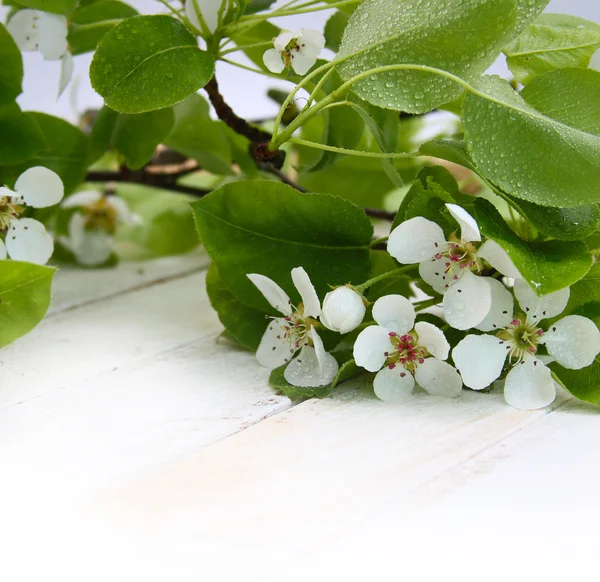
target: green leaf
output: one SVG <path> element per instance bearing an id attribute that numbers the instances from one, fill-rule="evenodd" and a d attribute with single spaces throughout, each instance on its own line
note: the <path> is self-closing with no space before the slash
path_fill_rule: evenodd
<path id="1" fill-rule="evenodd" d="M 508 67 L 520 83 L 526 84 L 538 75 L 560 68 L 573 67 L 587 68 L 594 52 L 600 48 L 600 25 L 596 23 L 574 16 L 563 14 L 541 14 L 538 20 L 525 29 L 521 35 L 502 50 L 506 54 Z"/>
<path id="2" fill-rule="evenodd" d="M 583 315 L 580 310 L 585 304 L 600 304 L 600 263 L 595 263 L 587 274 L 581 279 L 571 286 L 569 302 L 563 313 L 568 314 L 577 313 Z"/>
<path id="3" fill-rule="evenodd" d="M 467 80 L 476 78 L 490 66 L 500 50 L 519 30 L 520 22 L 515 0 L 429 0 L 426 7 L 422 0 L 367 0 L 357 8 L 347 25 L 336 61 L 342 77 L 346 80 L 377 67 L 402 63 L 428 66 L 444 70 Z M 424 113 L 457 98 L 464 89 L 453 81 L 436 74 L 420 71 L 403 70 L 376 74 L 354 84 L 352 89 L 363 99 L 381 107 L 415 113 Z M 518 5 L 530 5 L 540 12 L 547 0 L 533 3 L 523 0 Z M 468 33 L 464 26 L 468 22 Z"/>
<path id="4" fill-rule="evenodd" d="M 455 140 L 447 138 L 442 138 L 430 141 L 423 144 L 419 147 L 419 151 L 424 154 L 432 157 L 439 158 L 458 164 L 476 172 L 475 164 L 468 151 L 465 142 Z"/>
<path id="5" fill-rule="evenodd" d="M 547 294 L 571 285 L 586 275 L 592 264 L 592 258 L 583 242 L 577 241 L 557 241 L 535 242 L 524 241 L 513 232 L 504 221 L 500 214 L 491 203 L 486 200 L 479 198 L 474 201 L 473 209 L 475 218 L 483 235 L 499 244 L 507 253 L 526 281 L 541 295 Z"/>
<path id="6" fill-rule="evenodd" d="M 98 45 L 90 70 L 90 79 L 95 90 L 103 96 L 107 105 L 121 113 L 141 113 L 174 105 L 205 85 L 213 75 L 214 61 L 211 55 L 198 47 L 197 40 L 180 21 L 165 15 L 134 16 L 125 20 L 108 31 Z"/>
<path id="7" fill-rule="evenodd" d="M 378 282 L 374 284 L 364 293 L 370 302 L 374 302 L 381 297 L 392 294 L 398 294 L 408 298 L 413 294 L 410 285 L 411 278 L 404 274 L 397 277 L 391 277 Z M 368 278 L 370 279 L 388 272 L 399 269 L 398 263 L 391 257 L 388 252 L 379 250 L 371 250 L 371 270 Z"/>
<path id="8" fill-rule="evenodd" d="M 247 273 L 258 273 L 268 276 L 279 284 L 297 305 L 300 298 L 291 281 L 291 269 L 304 265 L 321 299 L 330 289 L 329 285 L 338 285 L 366 280 L 369 270 L 369 245 L 372 235 L 372 226 L 363 211 L 349 202 L 332 196 L 319 194 L 303 194 L 281 183 L 259 180 L 253 180 L 226 184 L 192 205 L 201 241 L 218 268 L 225 285 L 244 303 L 265 313 L 275 313 L 262 295 L 247 277 Z"/>
<path id="9" fill-rule="evenodd" d="M 30 8 L 39 10 L 68 16 L 72 13 L 77 3 L 77 0 L 18 0 L 18 4 Z"/>
<path id="10" fill-rule="evenodd" d="M 153 156 L 157 146 L 164 141 L 173 126 L 175 117 L 172 108 L 165 109 L 133 115 L 120 114 L 108 108 L 104 107 L 99 113 L 91 133 L 90 140 L 91 146 L 90 159 L 95 161 L 110 147 L 114 147 L 125 159 L 127 166 L 133 169 L 138 169 L 144 166 Z"/>
<path id="11" fill-rule="evenodd" d="M 555 362 L 550 364 L 550 368 L 565 388 L 578 399 L 600 407 L 600 356 L 598 356 L 591 366 L 578 370 L 572 370 L 564 368 Z"/>
<path id="12" fill-rule="evenodd" d="M 56 269 L 22 262 L 5 260 L 0 262 L 0 348 L 5 346 L 27 333 L 32 329 L 42 320 L 48 309 L 51 297 L 51 282 Z"/>
<path id="13" fill-rule="evenodd" d="M 2 175 L 1 166 L 17 164 L 26 160 L 45 147 L 44 137 L 37 125 L 28 115 L 22 112 L 16 103 L 11 103 L 0 107 L 0 175 Z"/>
<path id="14" fill-rule="evenodd" d="M 260 311 L 247 306 L 238 300 L 224 284 L 220 277 L 216 264 L 212 263 L 208 270 L 206 278 L 206 286 L 208 297 L 213 308 L 217 313 L 219 319 L 227 331 L 237 343 L 246 348 L 255 351 L 258 347 L 267 325 L 264 313 Z"/>
<path id="15" fill-rule="evenodd" d="M 590 111 L 591 104 L 600 98 L 600 73 L 591 71 L 593 82 L 582 87 L 569 84 L 573 77 L 567 73 L 572 70 L 561 69 L 547 74 L 553 76 L 551 85 L 557 93 L 551 100 L 555 116 L 560 116 L 562 120 L 556 120 L 544 115 L 535 109 L 513 90 L 507 82 L 497 77 L 481 78 L 477 94 L 467 94 L 463 108 L 463 121 L 467 145 L 479 171 L 491 182 L 512 196 L 545 206 L 572 207 L 600 202 L 600 136 L 579 127 L 587 118 L 594 120 L 599 113 Z M 590 86 L 596 87 L 596 96 L 579 98 L 580 89 L 589 90 Z M 583 121 L 570 124 L 566 121 L 581 115 Z"/>
<path id="16" fill-rule="evenodd" d="M 233 175 L 231 167 L 232 159 L 230 145 L 221 128 L 221 124 L 210 119 L 208 104 L 200 95 L 193 94 L 174 107 L 175 117 L 174 127 L 167 137 L 164 143 L 174 150 L 188 157 L 195 159 L 202 168 L 213 173 L 223 175 Z"/>
<path id="17" fill-rule="evenodd" d="M 243 13 L 247 15 L 250 14 L 254 14 L 268 9 L 276 0 L 249 0 Z"/>
<path id="18" fill-rule="evenodd" d="M 132 7 L 117 0 L 100 0 L 92 4 L 80 7 L 75 13 L 69 24 L 68 42 L 71 52 L 75 55 L 93 51 L 103 36 L 120 20 L 134 16 L 139 13 Z"/>
<path id="19" fill-rule="evenodd" d="M 0 68 L 0 106 L 7 105 L 13 102 L 16 97 L 22 92 L 23 65 L 20 51 L 7 29 L 0 22 L 0 62 L 2 65 Z"/>
<path id="20" fill-rule="evenodd" d="M 325 46 L 334 52 L 338 51 L 341 43 L 343 34 L 350 17 L 342 12 L 338 11 L 329 18 L 325 26 L 324 31 L 325 40 L 326 40 Z"/>

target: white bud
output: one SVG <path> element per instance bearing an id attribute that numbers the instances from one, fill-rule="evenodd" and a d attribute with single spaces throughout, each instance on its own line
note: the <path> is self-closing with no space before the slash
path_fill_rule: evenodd
<path id="1" fill-rule="evenodd" d="M 195 28 L 204 35 L 210 36 L 222 25 L 230 3 L 226 0 L 185 0 L 185 12 L 187 17 Z"/>
<path id="2" fill-rule="evenodd" d="M 322 312 L 320 318 L 321 322 L 330 330 L 343 334 L 347 333 L 353 330 L 362 323 L 366 310 L 365 304 L 361 295 L 350 287 L 344 286 L 335 289 L 327 294 L 324 298 Z"/>

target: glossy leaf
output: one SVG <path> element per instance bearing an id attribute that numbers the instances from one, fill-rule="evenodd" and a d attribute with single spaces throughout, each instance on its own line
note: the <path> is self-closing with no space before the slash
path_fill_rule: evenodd
<path id="1" fill-rule="evenodd" d="M 551 370 L 554 372 L 563 386 L 577 398 L 600 407 L 600 357 L 599 355 L 591 366 L 578 370 L 572 370 L 564 368 L 555 362 L 550 365 Z"/>
<path id="2" fill-rule="evenodd" d="M 90 79 L 95 90 L 103 96 L 108 106 L 122 113 L 141 113 L 174 105 L 204 86 L 213 75 L 214 61 L 211 55 L 198 47 L 197 40 L 180 21 L 165 15 L 138 16 L 124 20 L 105 34 L 99 44 L 90 69 Z"/>
<path id="3" fill-rule="evenodd" d="M 7 29 L 0 22 L 0 62 L 2 65 L 0 67 L 0 106 L 8 105 L 14 101 L 17 96 L 21 93 L 21 88 L 23 73 L 23 68 L 21 54 L 19 49 Z"/>

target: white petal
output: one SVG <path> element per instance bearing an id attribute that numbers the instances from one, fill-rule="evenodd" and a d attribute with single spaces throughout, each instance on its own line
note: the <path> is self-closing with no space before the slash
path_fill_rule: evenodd
<path id="1" fill-rule="evenodd" d="M 291 65 L 295 72 L 299 75 L 303 75 L 307 73 L 315 63 L 317 59 L 316 57 L 305 53 L 301 51 L 293 51 L 290 56 L 291 58 Z"/>
<path id="2" fill-rule="evenodd" d="M 7 30 L 12 36 L 19 48 L 24 51 L 30 51 L 37 50 L 39 31 L 38 23 L 40 12 L 36 10 L 20 10 L 11 17 L 6 26 Z"/>
<path id="3" fill-rule="evenodd" d="M 513 294 L 499 281 L 492 278 L 485 278 L 490 286 L 491 294 L 491 307 L 489 312 L 482 322 L 475 326 L 479 331 L 490 331 L 505 328 L 512 320 L 514 305 Z"/>
<path id="4" fill-rule="evenodd" d="M 5 240 L 7 252 L 13 260 L 24 261 L 41 265 L 45 265 L 52 255 L 54 246 L 52 237 L 46 231 L 44 225 L 36 220 L 29 218 L 13 219 L 10 224 Z"/>
<path id="5" fill-rule="evenodd" d="M 287 316 L 292 315 L 292 307 L 289 297 L 282 288 L 269 278 L 260 274 L 247 274 L 247 276 L 254 284 L 272 306 L 281 313 Z"/>
<path id="6" fill-rule="evenodd" d="M 0 186 L 0 198 L 7 197 L 11 198 L 14 197 L 18 197 L 18 195 L 12 190 L 4 186 Z"/>
<path id="7" fill-rule="evenodd" d="M 39 29 L 38 48 L 44 59 L 50 61 L 59 59 L 64 55 L 67 50 L 67 35 L 68 31 L 66 18 L 64 16 L 45 12 L 41 12 L 38 23 Z"/>
<path id="8" fill-rule="evenodd" d="M 591 365 L 600 351 L 600 332 L 594 322 L 588 318 L 577 315 L 570 315 L 559 320 L 544 334 L 543 339 L 549 353 L 561 366 L 571 369 L 580 369 Z"/>
<path id="9" fill-rule="evenodd" d="M 84 245 L 86 218 L 80 212 L 75 212 L 71 217 L 68 228 L 69 232 L 68 247 L 74 252 Z"/>
<path id="10" fill-rule="evenodd" d="M 418 344 L 426 349 L 431 355 L 440 360 L 446 360 L 449 354 L 450 346 L 444 334 L 439 328 L 432 324 L 427 322 L 417 322 L 415 325 L 415 330 L 418 336 Z"/>
<path id="11" fill-rule="evenodd" d="M 339 369 L 339 366 L 336 359 L 330 354 L 325 351 L 323 343 L 320 337 L 313 326 L 309 332 L 310 339 L 312 339 L 317 359 L 319 363 L 320 385 L 327 385 L 331 383 L 337 374 Z"/>
<path id="12" fill-rule="evenodd" d="M 353 330 L 363 321 L 366 309 L 362 296 L 351 288 L 344 286 L 339 287 L 328 293 L 324 298 L 322 312 L 320 316 L 320 320 L 328 329 L 343 334 Z"/>
<path id="13" fill-rule="evenodd" d="M 288 45 L 292 39 L 296 39 L 302 34 L 298 31 L 283 30 L 274 40 L 275 49 L 280 52 L 285 50 Z"/>
<path id="14" fill-rule="evenodd" d="M 306 271 L 302 267 L 292 268 L 291 275 L 293 282 L 301 297 L 303 305 L 303 313 L 305 317 L 318 317 L 321 311 L 320 302 L 314 287 Z"/>
<path id="15" fill-rule="evenodd" d="M 3 241 L 0 238 L 0 260 L 5 260 L 7 257 L 7 252 L 6 247 Z"/>
<path id="16" fill-rule="evenodd" d="M 374 391 L 377 397 L 386 402 L 401 402 L 407 400 L 414 388 L 414 379 L 411 373 L 407 372 L 404 368 L 397 366 L 393 369 L 387 367 L 378 372 L 374 380 Z"/>
<path id="17" fill-rule="evenodd" d="M 415 378 L 418 384 L 430 394 L 435 396 L 452 397 L 456 397 L 461 393 L 463 384 L 461 377 L 455 368 L 448 363 L 435 358 L 428 358 L 416 368 Z"/>
<path id="18" fill-rule="evenodd" d="M 58 98 L 63 93 L 70 81 L 72 77 L 74 69 L 74 60 L 71 52 L 67 50 L 64 54 L 61 59 L 61 69 L 59 81 L 59 87 Z"/>
<path id="19" fill-rule="evenodd" d="M 102 198 L 102 194 L 97 191 L 80 191 L 69 196 L 62 202 L 61 207 L 66 208 L 84 207 L 93 205 L 97 202 Z"/>
<path id="20" fill-rule="evenodd" d="M 527 410 L 542 408 L 552 403 L 556 395 L 556 391 L 550 370 L 541 362 L 533 358 L 528 358 L 521 363 L 516 365 L 507 375 L 504 388 L 504 396 L 507 403 L 515 408 Z"/>
<path id="21" fill-rule="evenodd" d="M 484 389 L 500 376 L 508 351 L 504 342 L 490 335 L 468 335 L 456 345 L 452 352 L 454 362 L 462 377 L 464 384 L 470 388 L 477 390 Z"/>
<path id="22" fill-rule="evenodd" d="M 522 276 L 504 249 L 497 243 L 491 240 L 487 240 L 480 248 L 477 253 L 478 256 L 484 259 L 494 268 L 503 275 L 516 279 L 521 279 Z"/>
<path id="23" fill-rule="evenodd" d="M 532 288 L 522 279 L 515 280 L 514 291 L 515 295 L 521 307 L 525 312 L 529 321 L 535 322 L 554 317 L 563 312 L 568 302 L 570 295 L 570 289 L 567 287 L 553 293 L 541 296 L 538 296 Z"/>
<path id="24" fill-rule="evenodd" d="M 318 56 L 325 46 L 325 38 L 323 34 L 317 30 L 307 29 L 302 28 L 300 31 L 300 39 L 301 44 L 305 44 L 306 46 L 301 48 L 309 49 L 314 56 Z"/>
<path id="25" fill-rule="evenodd" d="M 328 385 L 333 381 L 338 369 L 338 364 L 334 357 L 323 351 L 320 355 L 317 347 L 307 346 L 302 349 L 296 358 L 293 359 L 287 367 L 284 373 L 284 377 L 291 385 L 302 387 L 315 387 Z"/>
<path id="26" fill-rule="evenodd" d="M 76 211 L 71 218 L 69 224 L 70 246 L 72 251 L 75 255 L 78 263 L 87 266 L 96 266 L 104 264 L 109 258 L 113 250 L 114 244 L 113 238 L 110 234 L 103 230 L 89 230 L 85 229 L 85 217 Z"/>
<path id="27" fill-rule="evenodd" d="M 107 203 L 113 208 L 116 213 L 116 218 L 119 223 L 128 224 L 136 222 L 136 216 L 131 212 L 127 203 L 124 199 L 116 195 L 112 195 L 107 197 Z"/>
<path id="28" fill-rule="evenodd" d="M 36 208 L 42 208 L 51 206 L 60 202 L 64 195 L 64 187 L 62 181 L 58 175 L 52 171 L 42 166 L 37 166 L 30 168 L 20 175 L 15 184 L 15 191 L 23 202 L 27 205 Z"/>
<path id="29" fill-rule="evenodd" d="M 274 369 L 281 366 L 290 361 L 297 349 L 290 347 L 290 343 L 284 339 L 285 331 L 284 327 L 287 322 L 282 318 L 278 318 L 270 321 L 264 333 L 256 353 L 256 357 L 260 365 L 270 369 Z"/>
<path id="30" fill-rule="evenodd" d="M 410 219 L 402 223 L 393 230 L 390 235 L 388 241 L 388 252 L 397 260 L 403 264 L 409 264 L 420 263 L 433 257 L 442 245 L 445 249 L 446 243 L 444 233 L 440 226 L 434 222 L 419 216 Z"/>
<path id="31" fill-rule="evenodd" d="M 458 205 L 447 203 L 446 206 L 453 218 L 459 223 L 461 231 L 461 242 L 477 242 L 481 241 L 481 235 L 477 224 L 475 220 L 468 212 Z"/>
<path id="32" fill-rule="evenodd" d="M 372 314 L 375 321 L 381 326 L 400 335 L 404 335 L 412 329 L 415 321 L 415 310 L 413 304 L 406 298 L 400 295 L 388 295 L 378 299 L 373 306 Z"/>
<path id="33" fill-rule="evenodd" d="M 385 328 L 377 326 L 371 326 L 361 331 L 355 342 L 353 350 L 353 356 L 357 365 L 371 372 L 375 372 L 381 369 L 387 358 L 386 353 L 390 353 L 393 349 L 390 339 L 389 330 Z"/>
<path id="34" fill-rule="evenodd" d="M 268 49 L 263 55 L 263 61 L 268 70 L 274 73 L 278 74 L 283 71 L 285 67 L 283 59 L 281 53 L 275 49 Z"/>
<path id="35" fill-rule="evenodd" d="M 219 26 L 219 13 L 223 2 L 219 0 L 197 0 L 198 7 L 211 34 L 215 32 Z"/>
<path id="36" fill-rule="evenodd" d="M 443 299 L 444 316 L 447 322 L 456 329 L 467 330 L 481 323 L 489 313 L 492 303 L 492 297 L 491 288 L 487 277 L 480 277 L 474 274 L 469 270 L 465 270 L 458 280 L 453 283 L 446 292 Z"/>
<path id="37" fill-rule="evenodd" d="M 451 282 L 451 276 L 447 276 L 445 272 L 445 264 L 448 260 L 447 257 L 441 256 L 438 258 L 434 257 L 419 264 L 419 273 L 422 279 L 434 289 L 438 293 L 443 295 L 449 286 L 449 282 Z"/>

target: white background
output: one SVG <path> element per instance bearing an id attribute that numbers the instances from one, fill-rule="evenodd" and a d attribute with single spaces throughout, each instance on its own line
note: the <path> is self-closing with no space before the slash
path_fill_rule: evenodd
<path id="1" fill-rule="evenodd" d="M 45 62 L 37 52 L 24 53 L 25 74 L 23 92 L 18 101 L 23 110 L 37 110 L 64 117 L 72 121 L 76 120 L 78 113 L 90 107 L 98 107 L 102 105 L 102 100 L 92 89 L 87 75 L 92 53 L 75 57 L 75 69 L 74 80 L 60 99 L 56 100 L 59 72 L 59 62 Z M 263 118 L 276 114 L 277 107 L 264 95 L 269 87 L 290 87 L 289 83 L 268 79 L 223 63 L 218 63 L 217 74 L 220 87 L 226 99 L 240 116 L 251 118 Z M 551 0 L 546 11 L 572 14 L 600 22 L 600 2 L 596 0 Z M 307 27 L 321 30 L 333 11 L 323 11 L 315 13 L 272 20 L 280 26 L 288 28 Z M 132 0 L 128 2 L 144 13 L 157 13 L 167 11 L 160 3 L 152 0 Z M 495 72 L 503 72 L 502 64 L 498 63 L 495 68 Z M 6 9 L 0 6 L 0 14 L 4 20 Z M 236 52 L 233 57 L 244 59 Z"/>

